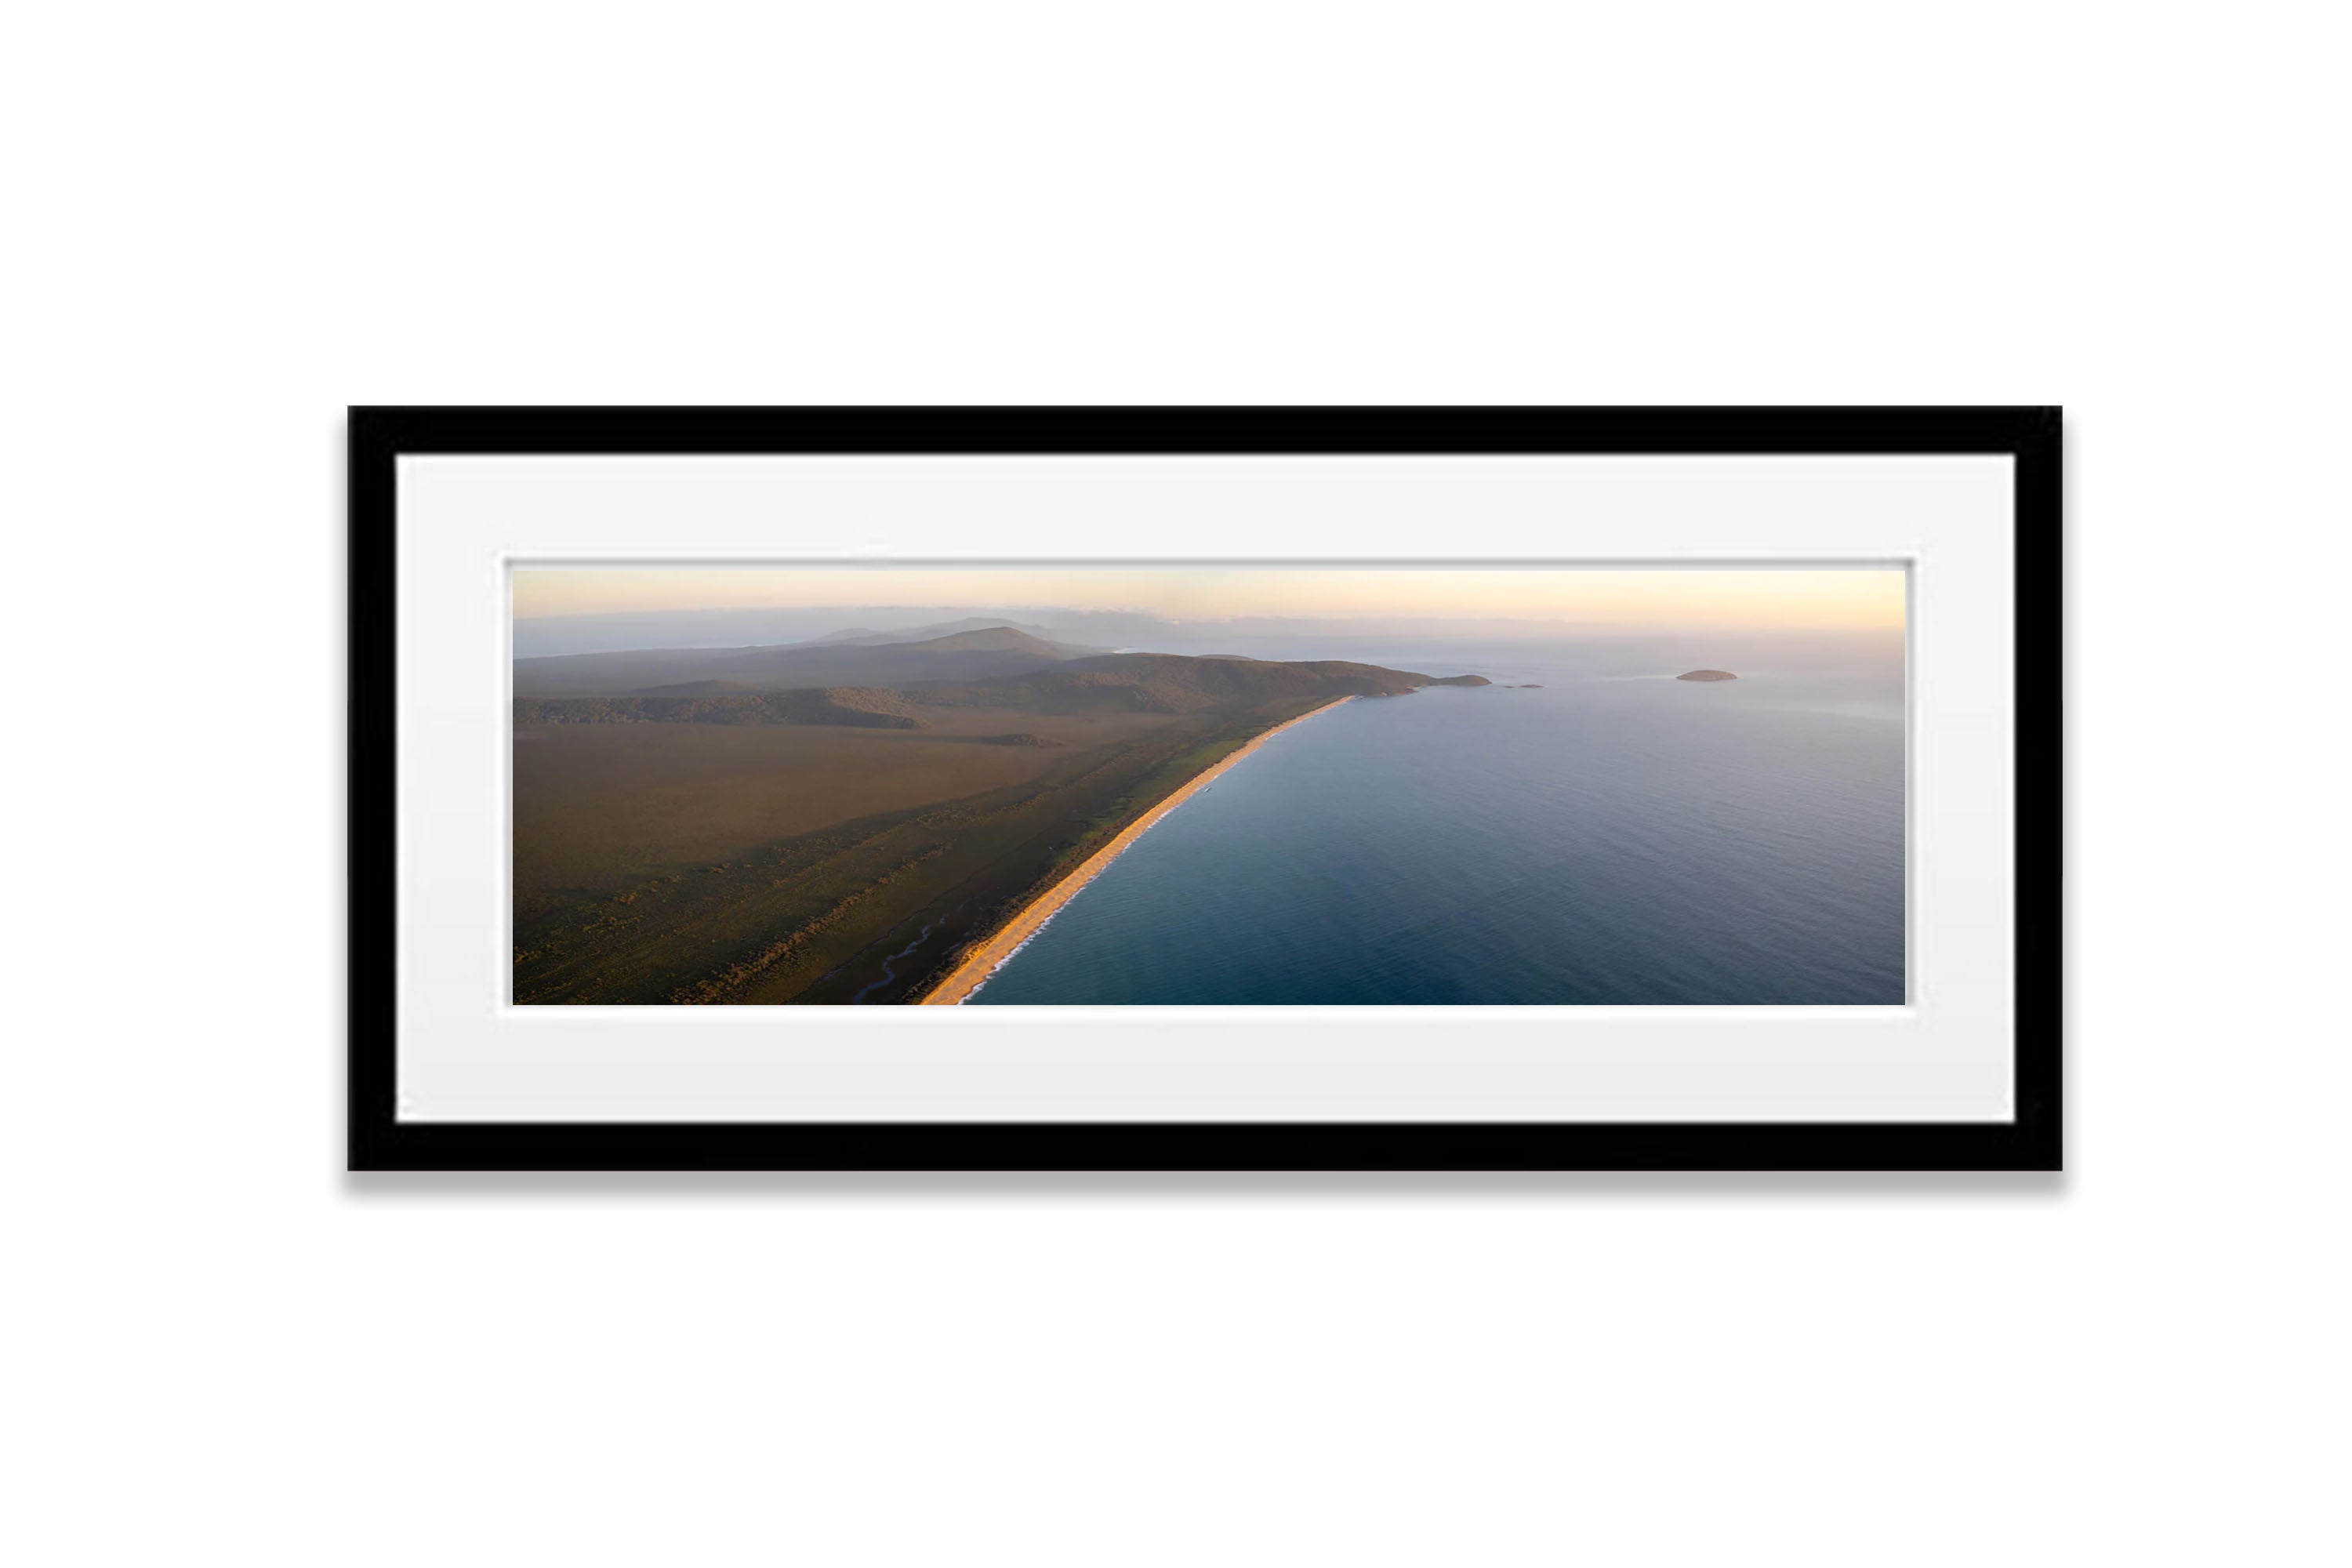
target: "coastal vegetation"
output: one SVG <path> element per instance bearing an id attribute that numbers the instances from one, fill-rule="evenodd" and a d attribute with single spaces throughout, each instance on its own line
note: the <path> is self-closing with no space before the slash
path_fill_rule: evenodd
<path id="1" fill-rule="evenodd" d="M 920 729 L 924 722 L 898 693 L 869 688 L 834 688 L 808 690 L 748 691 L 712 683 L 698 683 L 695 694 L 662 694 L 545 700 L 518 699 L 513 714 L 517 725 L 659 722 L 686 723 L 778 723 L 841 724 L 879 728 Z"/>
<path id="2" fill-rule="evenodd" d="M 834 1004 L 904 1001 L 925 994 L 967 951 L 1179 790 L 1268 731 L 1346 697 L 1401 697 L 1430 685 L 1486 685 L 1480 676 L 1437 677 L 1356 663 L 1095 653 L 1000 626 L 955 630 L 923 644 L 814 644 L 834 668 L 894 669 L 919 659 L 940 679 L 904 684 L 767 686 L 805 664 L 790 649 L 679 650 L 585 656 L 602 673 L 563 659 L 518 661 L 514 709 L 514 999 L 517 1003 Z M 972 674 L 973 664 L 1034 659 L 1034 668 Z M 569 665 L 560 679 L 523 666 Z M 606 685 L 553 695 L 552 687 Z"/>

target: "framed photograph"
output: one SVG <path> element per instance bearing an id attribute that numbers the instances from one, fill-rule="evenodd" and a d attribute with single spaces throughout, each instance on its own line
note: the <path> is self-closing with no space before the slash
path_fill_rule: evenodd
<path id="1" fill-rule="evenodd" d="M 355 409 L 351 412 L 351 1165 L 355 1169 L 1191 1170 L 2044 1169 L 2061 1165 L 2061 422 L 2056 409 L 1515 408 Z"/>

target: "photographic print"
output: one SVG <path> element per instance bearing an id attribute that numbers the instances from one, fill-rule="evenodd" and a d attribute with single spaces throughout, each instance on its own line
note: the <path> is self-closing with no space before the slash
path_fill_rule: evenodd
<path id="1" fill-rule="evenodd" d="M 356 1168 L 1190 1170 L 2050 1168 L 2059 1163 L 2059 437 L 2054 409 L 356 409 L 352 421 L 352 1150 Z"/>
<path id="2" fill-rule="evenodd" d="M 514 1000 L 520 1005 L 1901 1005 L 1905 998 L 1905 574 L 1901 568 L 1480 569 L 1435 563 L 1412 569 L 1067 565 L 1030 568 L 551 568 L 512 574 Z"/>

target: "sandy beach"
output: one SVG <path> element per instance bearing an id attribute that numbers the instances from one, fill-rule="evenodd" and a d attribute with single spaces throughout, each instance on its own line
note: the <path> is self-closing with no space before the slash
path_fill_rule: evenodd
<path id="1" fill-rule="evenodd" d="M 1057 912 L 1076 893 L 1170 812 L 1284 731 L 1356 698 L 1339 698 L 1267 731 L 1174 791 L 1047 890 L 1022 909 L 985 942 L 973 948 L 954 970 L 915 1005 L 959 1005 Z"/>

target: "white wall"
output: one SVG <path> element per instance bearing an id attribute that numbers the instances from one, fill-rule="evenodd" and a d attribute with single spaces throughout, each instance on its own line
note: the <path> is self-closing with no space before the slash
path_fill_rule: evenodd
<path id="1" fill-rule="evenodd" d="M 15 810 L 2 1429 L 11 1448 L 0 1552 L 23 1563 L 1860 1563 L 2316 1562 L 2343 1551 L 2344 1421 L 2342 942 L 2346 363 L 2339 16 L 2319 6 L 530 6 L 49 8 L 12 17 L 0 60 L 9 174 L 1 351 Z M 341 407 L 349 401 L 2063 401 L 2070 406 L 2074 742 L 2072 1174 L 2045 1181 L 347 1182 L 340 1170 Z"/>

